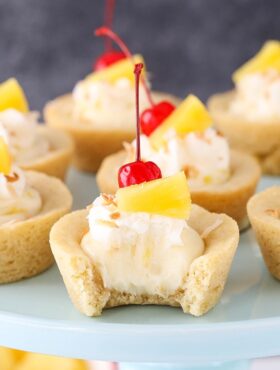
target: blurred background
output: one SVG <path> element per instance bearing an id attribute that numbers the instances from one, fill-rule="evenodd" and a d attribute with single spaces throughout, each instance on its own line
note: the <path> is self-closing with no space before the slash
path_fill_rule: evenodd
<path id="1" fill-rule="evenodd" d="M 152 81 L 154 89 L 166 91 L 183 97 L 190 91 L 205 99 L 214 92 L 231 88 L 231 74 L 236 68 L 257 51 L 266 39 L 279 39 L 279 22 L 280 0 L 176 0 L 116 0 L 114 28 L 127 43 L 133 52 L 139 52 L 144 55 L 148 68 L 152 73 Z M 91 71 L 92 60 L 103 51 L 103 41 L 93 37 L 93 30 L 103 24 L 104 0 L 0 0 L 0 81 L 14 75 L 23 84 L 30 101 L 32 109 L 41 109 L 46 101 L 72 89 L 75 83 Z"/>

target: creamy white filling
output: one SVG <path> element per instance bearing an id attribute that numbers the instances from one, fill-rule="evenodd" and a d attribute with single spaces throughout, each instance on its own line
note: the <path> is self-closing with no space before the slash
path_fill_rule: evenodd
<path id="1" fill-rule="evenodd" d="M 9 109 L 4 111 L 0 112 L 0 134 L 9 146 L 14 161 L 18 164 L 22 164 L 32 160 L 34 160 L 45 155 L 51 149 L 47 139 L 38 133 L 37 127 L 38 123 L 38 114 L 35 112 L 22 113 L 13 109 Z"/>
<path id="2" fill-rule="evenodd" d="M 40 211 L 42 204 L 41 197 L 37 190 L 36 190 L 27 184 L 23 171 L 17 167 L 13 167 L 11 172 L 8 177 L 0 173 L 0 225 L 24 220 L 36 215 Z"/>
<path id="3" fill-rule="evenodd" d="M 190 185 L 213 184 L 223 183 L 227 180 L 230 174 L 230 153 L 229 146 L 225 138 L 212 128 L 210 128 L 201 133 L 192 132 L 183 137 L 179 137 L 173 130 L 168 133 L 167 144 L 158 150 L 154 149 L 147 136 L 141 134 L 141 153 L 143 161 L 154 161 L 160 168 L 164 177 L 172 175 L 182 170 L 186 172 Z M 128 154 L 126 162 L 134 160 L 135 156 L 135 152 L 136 142 L 134 141 L 132 145 L 124 144 Z"/>
<path id="4" fill-rule="evenodd" d="M 172 218 L 146 213 L 135 213 L 119 212 L 117 207 L 113 200 L 109 202 L 101 195 L 94 202 L 89 212 L 88 220 L 89 224 L 89 233 L 82 239 L 82 248 L 92 259 L 99 270 L 106 288 L 115 289 L 119 291 L 134 294 L 157 294 L 162 297 L 175 293 L 177 289 L 183 287 L 192 261 L 203 253 L 204 245 L 203 241 L 196 231 L 189 226 L 185 220 Z"/>
<path id="5" fill-rule="evenodd" d="M 255 121 L 266 122 L 266 119 L 280 119 L 280 76 L 279 72 L 273 69 L 266 70 L 266 72 L 249 74 L 243 77 L 236 85 L 236 94 L 229 108 L 231 113 L 240 116 L 247 118 L 248 120 Z"/>
<path id="6" fill-rule="evenodd" d="M 113 84 L 103 81 L 91 81 L 86 79 L 77 83 L 73 91 L 74 107 L 74 113 L 76 117 L 92 122 L 96 125 L 102 126 L 105 123 L 109 123 L 110 127 L 115 126 L 131 126 L 135 119 L 135 88 L 128 79 L 123 78 L 118 80 Z M 146 109 L 149 105 L 146 95 L 142 86 L 140 86 L 140 110 Z"/>

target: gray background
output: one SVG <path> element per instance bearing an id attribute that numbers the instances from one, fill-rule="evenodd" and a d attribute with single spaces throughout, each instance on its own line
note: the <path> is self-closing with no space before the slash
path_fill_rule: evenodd
<path id="1" fill-rule="evenodd" d="M 230 78 L 232 71 L 258 50 L 264 40 L 271 38 L 279 38 L 279 28 L 280 0 L 117 0 L 114 28 L 127 42 L 132 51 L 144 53 L 149 70 L 153 73 L 153 88 L 172 92 L 182 97 L 191 91 L 205 99 L 213 92 L 231 87 Z M 92 61 L 102 50 L 103 44 L 100 39 L 93 38 L 92 30 L 103 23 L 103 0 L 0 0 L 0 80 L 4 80 L 12 75 L 16 76 L 25 88 L 33 109 L 41 109 L 46 101 L 71 89 L 75 83 L 90 71 Z"/>

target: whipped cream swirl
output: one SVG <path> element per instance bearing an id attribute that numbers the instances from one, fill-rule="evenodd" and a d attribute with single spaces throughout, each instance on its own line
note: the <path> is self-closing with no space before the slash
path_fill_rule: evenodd
<path id="1" fill-rule="evenodd" d="M 114 84 L 103 81 L 93 81 L 88 79 L 78 82 L 73 91 L 74 107 L 74 113 L 78 119 L 79 118 L 92 122 L 96 125 L 102 126 L 105 123 L 110 123 L 110 127 L 115 126 L 117 127 L 131 124 L 135 119 L 135 99 L 134 86 L 127 78 L 120 78 Z M 146 95 L 142 86 L 140 86 L 140 110 L 146 109 L 149 105 Z"/>
<path id="2" fill-rule="evenodd" d="M 156 294 L 165 297 L 175 292 L 178 288 L 183 286 L 192 261 L 203 253 L 205 243 L 194 229 L 190 228 L 185 220 L 141 212 L 119 212 L 118 208 L 113 197 L 103 194 L 94 201 L 88 215 L 89 233 L 82 239 L 82 248 L 92 259 L 100 271 L 105 287 L 133 294 Z"/>
<path id="3" fill-rule="evenodd" d="M 229 108 L 231 113 L 242 117 L 246 117 L 249 121 L 263 122 L 265 123 L 267 119 L 271 120 L 275 119 L 280 120 L 280 75 L 278 71 L 273 69 L 270 69 L 261 73 L 254 73 L 244 76 L 236 85 L 236 94 Z"/>
<path id="4" fill-rule="evenodd" d="M 38 113 L 34 112 L 22 113 L 13 109 L 7 109 L 7 110 L 0 112 L 0 135 L 8 145 L 10 149 L 12 157 L 17 164 L 22 164 L 45 155 L 50 149 L 49 141 L 39 133 L 37 129 L 38 121 Z"/>
<path id="5" fill-rule="evenodd" d="M 42 204 L 41 197 L 37 190 L 28 185 L 23 171 L 17 167 L 14 166 L 8 177 L 1 173 L 0 174 L 0 226 L 4 224 L 25 220 L 35 215 L 40 211 Z"/>
<path id="6" fill-rule="evenodd" d="M 167 144 L 158 150 L 154 149 L 147 136 L 141 134 L 141 149 L 142 159 L 146 161 L 154 161 L 161 169 L 163 176 L 168 176 L 173 175 L 179 171 L 184 170 L 187 176 L 190 185 L 218 184 L 226 181 L 230 174 L 230 155 L 229 146 L 225 138 L 211 127 L 203 132 L 192 132 L 182 137 L 178 136 L 174 130 L 170 130 L 167 134 Z M 131 145 L 126 143 L 125 146 L 128 156 L 126 162 L 134 160 L 135 156 L 136 140 Z"/>

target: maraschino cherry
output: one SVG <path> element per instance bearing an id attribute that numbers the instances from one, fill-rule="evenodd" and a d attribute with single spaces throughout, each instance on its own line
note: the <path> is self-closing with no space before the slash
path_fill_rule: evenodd
<path id="1" fill-rule="evenodd" d="M 136 125 L 137 123 L 136 142 L 137 147 L 136 154 L 136 161 L 131 163 L 126 164 L 120 167 L 118 174 L 118 182 L 120 188 L 138 184 L 149 181 L 161 178 L 162 176 L 160 168 L 153 162 L 149 161 L 144 163 L 141 159 L 140 131 L 139 106 L 139 85 L 140 75 L 143 68 L 143 63 L 139 63 L 135 65 L 134 74 L 135 74 L 136 104 Z"/>
<path id="2" fill-rule="evenodd" d="M 118 61 L 126 58 L 126 55 L 121 51 L 114 50 L 112 46 L 112 40 L 108 37 L 106 37 L 105 42 L 105 52 L 99 57 L 98 57 L 93 66 L 93 71 L 98 71 L 104 69 Z M 113 27 L 112 26 L 113 20 L 113 16 L 115 4 L 115 0 L 108 0 L 106 1 L 105 10 L 104 25 L 109 28 Z"/>
<path id="3" fill-rule="evenodd" d="M 174 111 L 175 107 L 173 104 L 167 101 L 162 101 L 161 103 L 155 104 L 150 108 L 145 109 L 142 113 L 140 117 L 140 121 L 141 129 L 142 133 L 146 135 L 146 136 L 150 136 L 153 131 Z"/>
<path id="4" fill-rule="evenodd" d="M 111 51 L 106 52 L 99 57 L 97 59 L 94 65 L 94 71 L 98 71 L 102 70 L 115 63 L 121 60 L 126 58 L 123 54 L 122 52 L 113 50 Z"/>
<path id="5" fill-rule="evenodd" d="M 141 81 L 146 93 L 149 102 L 151 107 L 143 111 L 140 117 L 140 124 L 142 133 L 148 136 L 170 115 L 175 108 L 173 104 L 167 101 L 163 101 L 156 104 L 154 102 L 149 88 L 144 78 L 141 78 Z M 101 27 L 95 31 L 95 36 L 104 36 L 108 39 L 115 41 L 122 51 L 123 55 L 127 58 L 134 59 L 130 51 L 126 45 L 121 38 L 108 27 Z"/>

